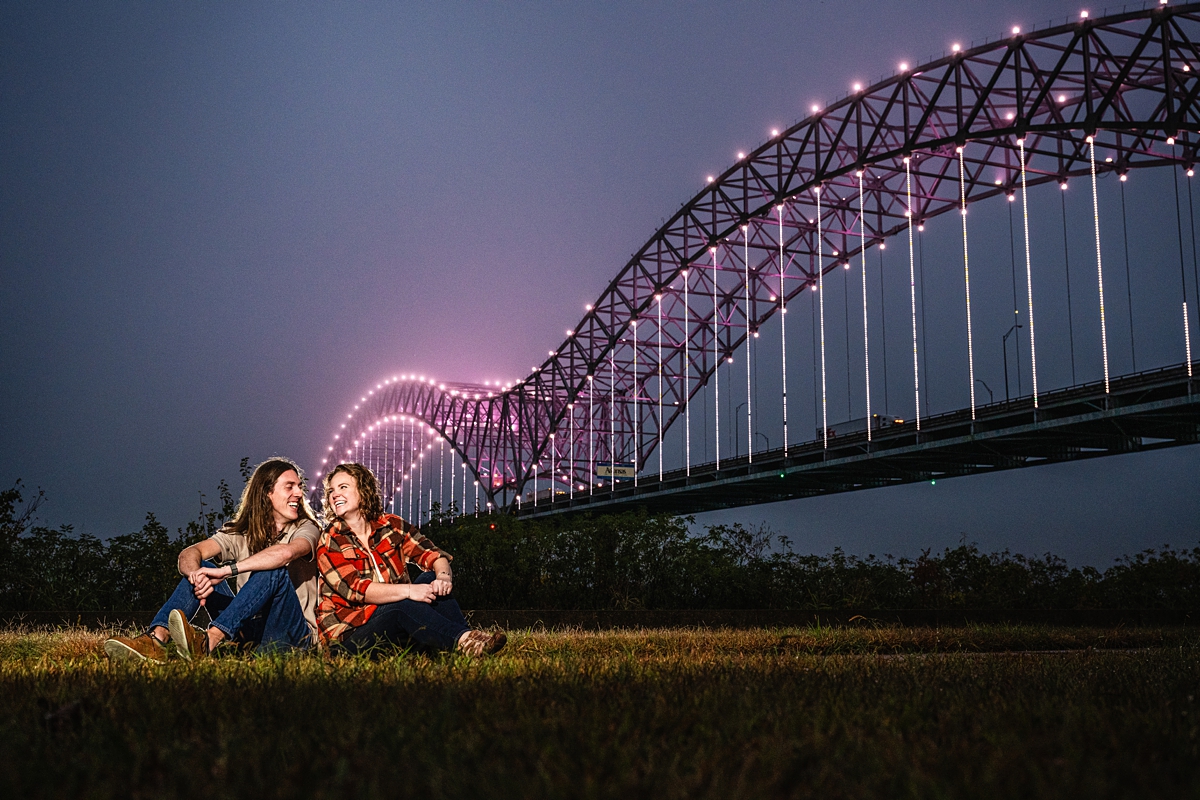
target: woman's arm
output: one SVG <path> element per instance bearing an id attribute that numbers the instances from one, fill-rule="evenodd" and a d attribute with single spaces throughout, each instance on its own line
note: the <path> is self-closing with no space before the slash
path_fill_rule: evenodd
<path id="1" fill-rule="evenodd" d="M 427 584 L 395 583 L 397 584 L 372 582 L 367 586 L 364 595 L 367 602 L 376 605 L 408 599 L 419 602 L 430 603 L 437 597 L 450 594 L 452 587 L 452 573 L 449 560 L 444 557 L 438 557 L 432 565 L 436 580 Z"/>
<path id="2" fill-rule="evenodd" d="M 430 603 L 440 594 L 433 584 L 391 584 L 375 582 L 371 582 L 367 585 L 364 595 L 366 602 L 372 604 L 377 605 L 395 602 L 402 600 L 413 600 L 419 602 Z"/>

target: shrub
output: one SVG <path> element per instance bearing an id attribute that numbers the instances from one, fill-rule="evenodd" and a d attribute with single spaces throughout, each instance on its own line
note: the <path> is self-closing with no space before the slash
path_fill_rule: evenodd
<path id="1" fill-rule="evenodd" d="M 431 539 L 454 556 L 457 599 L 467 608 L 591 609 L 686 608 L 864 609 L 1200 609 L 1200 548 L 1149 550 L 1123 558 L 1103 573 L 1091 567 L 1071 568 L 1058 556 L 1031 557 L 1006 551 L 987 554 L 965 541 L 938 554 L 926 549 L 917 559 L 848 555 L 839 548 L 827 555 L 794 554 L 786 538 L 767 528 L 747 529 L 739 524 L 712 526 L 695 533 L 693 519 L 636 512 L 523 521 L 504 514 L 459 517 L 435 507 L 432 522 L 424 528 Z M 212 535 L 234 511 L 233 495 L 222 481 L 218 490 L 220 508 L 210 508 L 201 494 L 201 514 L 173 536 L 151 513 L 140 530 L 104 541 L 66 526 L 54 529 L 30 524 L 42 493 L 23 506 L 20 482 L 0 494 L 0 611 L 147 611 L 159 606 L 179 579 L 175 561 L 181 548 Z"/>

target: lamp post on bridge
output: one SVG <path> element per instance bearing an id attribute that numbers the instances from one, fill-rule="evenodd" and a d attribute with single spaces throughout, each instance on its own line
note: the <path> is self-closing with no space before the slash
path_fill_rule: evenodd
<path id="1" fill-rule="evenodd" d="M 989 404 L 994 403 L 994 396 L 989 386 L 981 379 L 977 378 L 975 382 L 980 384 L 988 391 L 989 395 Z"/>
<path id="2" fill-rule="evenodd" d="M 1017 330 L 1023 327 L 1019 324 L 1014 324 L 1006 334 L 1002 338 L 1002 344 L 1004 356 L 1004 364 L 1005 386 L 1006 402 L 1010 400 L 1009 389 L 1008 367 L 1007 356 L 1007 339 Z"/>

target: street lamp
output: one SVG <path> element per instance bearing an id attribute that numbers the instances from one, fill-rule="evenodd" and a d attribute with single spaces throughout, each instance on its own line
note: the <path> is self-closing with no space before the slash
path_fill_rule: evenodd
<path id="1" fill-rule="evenodd" d="M 988 391 L 989 395 L 989 404 L 994 403 L 994 396 L 989 386 L 981 379 L 976 379 L 976 383 L 980 384 Z"/>

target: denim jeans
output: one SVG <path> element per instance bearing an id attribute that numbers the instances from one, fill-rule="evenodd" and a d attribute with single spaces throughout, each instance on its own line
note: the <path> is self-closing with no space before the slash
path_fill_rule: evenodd
<path id="1" fill-rule="evenodd" d="M 386 646 L 403 648 L 408 647 L 427 653 L 452 650 L 461 636 L 470 629 L 456 600 L 449 596 L 436 597 L 430 604 L 408 599 L 379 605 L 367 622 L 345 635 L 336 646 L 336 650 L 352 655 Z M 424 572 L 413 583 L 431 583 L 435 577 L 434 572 Z"/>
<path id="2" fill-rule="evenodd" d="M 286 567 L 252 573 L 235 597 L 224 580 L 214 584 L 214 590 L 203 603 L 212 619 L 211 625 L 222 631 L 232 642 L 256 644 L 260 650 L 276 648 L 307 648 L 310 643 L 310 632 Z M 192 585 L 184 577 L 150 625 L 167 627 L 170 611 L 177 609 L 190 621 L 202 605 L 194 593 Z M 203 566 L 214 567 L 213 562 L 203 561 Z"/>

